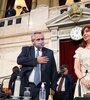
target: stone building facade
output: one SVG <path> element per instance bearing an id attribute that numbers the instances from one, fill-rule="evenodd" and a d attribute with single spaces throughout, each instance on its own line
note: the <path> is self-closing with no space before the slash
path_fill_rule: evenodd
<path id="1" fill-rule="evenodd" d="M 24 14 L 19 16 L 15 16 L 13 17 L 0 19 L 0 70 L 0 75 L 1 77 L 6 75 L 10 75 L 12 72 L 12 67 L 18 64 L 16 62 L 18 54 L 20 53 L 22 46 L 31 45 L 31 40 L 30 36 L 32 32 L 34 32 L 39 31 L 44 32 L 45 36 L 45 46 L 53 50 L 54 52 L 55 57 L 57 65 L 57 69 L 59 72 L 60 59 L 59 57 L 60 53 L 59 44 L 59 40 L 66 39 L 70 39 L 70 33 L 71 29 L 75 27 L 77 25 L 81 27 L 86 24 L 89 24 L 90 22 L 90 1 L 86 1 L 88 2 L 80 3 L 75 3 L 80 6 L 79 7 L 81 10 L 82 8 L 82 15 L 78 21 L 76 25 L 70 18 L 69 12 L 72 8 L 72 5 L 66 5 L 59 7 L 61 6 L 58 6 L 50 8 L 49 7 L 45 5 L 39 6 L 35 9 L 34 9 L 29 13 Z"/>

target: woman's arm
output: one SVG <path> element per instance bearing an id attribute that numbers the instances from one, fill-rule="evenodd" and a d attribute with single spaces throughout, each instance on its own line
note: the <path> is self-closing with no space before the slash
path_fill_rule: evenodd
<path id="1" fill-rule="evenodd" d="M 81 66 L 80 66 L 80 60 L 78 58 L 75 58 L 75 61 L 74 61 L 74 69 L 75 69 L 75 73 L 79 79 L 81 79 L 81 83 L 84 84 L 87 88 L 90 88 L 90 80 L 86 80 L 85 78 L 82 78 L 83 77 L 83 74 L 82 75 Z M 82 78 L 82 79 L 81 78 Z"/>
<path id="2" fill-rule="evenodd" d="M 75 73 L 80 80 L 83 76 L 81 71 L 80 60 L 77 58 L 75 58 L 74 63 L 74 67 Z"/>

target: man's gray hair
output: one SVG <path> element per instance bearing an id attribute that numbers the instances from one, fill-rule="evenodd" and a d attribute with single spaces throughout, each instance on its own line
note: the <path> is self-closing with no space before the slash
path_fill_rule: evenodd
<path id="1" fill-rule="evenodd" d="M 41 32 L 34 32 L 36 33 L 32 33 L 31 36 L 31 41 L 35 39 L 35 34 L 42 34 L 44 38 L 44 34 Z"/>

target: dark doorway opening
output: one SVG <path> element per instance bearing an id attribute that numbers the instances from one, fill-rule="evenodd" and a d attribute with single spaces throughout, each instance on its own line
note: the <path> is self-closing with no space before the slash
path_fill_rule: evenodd
<path id="1" fill-rule="evenodd" d="M 65 64 L 69 66 L 68 70 L 69 68 L 69 73 L 72 74 L 73 77 L 75 82 L 76 82 L 77 78 L 74 72 L 74 58 L 73 57 L 75 53 L 75 51 L 79 46 L 80 41 L 74 41 L 70 39 L 62 39 L 64 40 L 60 40 L 59 42 L 60 56 L 59 54 L 60 58 L 60 66 L 63 64 Z"/>

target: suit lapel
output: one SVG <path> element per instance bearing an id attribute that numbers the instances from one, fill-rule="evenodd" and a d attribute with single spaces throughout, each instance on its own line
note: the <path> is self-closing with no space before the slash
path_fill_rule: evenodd
<path id="1" fill-rule="evenodd" d="M 35 57 L 35 50 L 33 45 L 30 50 L 31 54 L 31 57 Z"/>
<path id="2" fill-rule="evenodd" d="M 42 51 L 42 56 L 47 56 L 47 52 L 46 48 L 43 48 Z M 42 64 L 43 68 L 42 66 L 42 71 L 45 71 L 46 67 L 46 64 Z"/>
<path id="3" fill-rule="evenodd" d="M 42 75 L 41 80 L 44 81 L 46 80 L 46 75 L 47 71 L 46 68 L 47 70 L 46 66 L 47 68 L 46 64 L 42 64 L 41 67 L 42 65 L 41 70 L 41 75 L 42 73 L 41 77 Z M 47 55 L 47 51 L 44 47 L 42 50 L 42 56 L 46 56 Z"/>
<path id="4" fill-rule="evenodd" d="M 42 56 L 45 56 L 47 53 L 46 48 L 42 48 Z"/>

